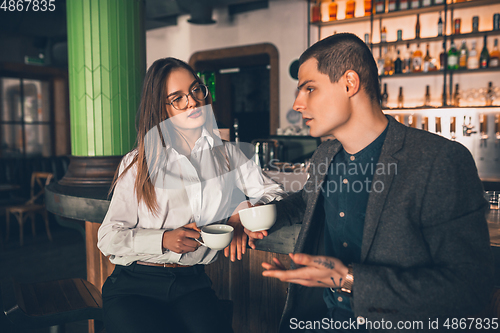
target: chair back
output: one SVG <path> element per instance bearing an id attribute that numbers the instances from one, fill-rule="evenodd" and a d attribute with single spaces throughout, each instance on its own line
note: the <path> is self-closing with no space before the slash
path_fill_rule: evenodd
<path id="1" fill-rule="evenodd" d="M 49 184 L 53 177 L 53 173 L 43 172 L 33 172 L 31 179 L 31 187 L 30 198 L 26 204 L 33 204 L 44 194 L 45 186 Z"/>

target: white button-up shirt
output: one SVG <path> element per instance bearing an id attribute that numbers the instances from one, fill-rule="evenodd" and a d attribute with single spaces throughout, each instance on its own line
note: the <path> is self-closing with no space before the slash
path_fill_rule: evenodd
<path id="1" fill-rule="evenodd" d="M 234 145 L 225 142 L 226 151 L 230 166 L 230 171 L 225 167 L 222 175 L 212 150 L 214 141 L 205 129 L 192 150 L 190 158 L 178 153 L 174 148 L 167 146 L 166 151 L 165 176 L 157 178 L 155 182 L 156 199 L 159 209 L 156 215 L 152 214 L 143 202 L 138 203 L 134 187 L 137 171 L 135 165 L 118 181 L 107 213 L 98 233 L 98 247 L 105 256 L 109 256 L 111 263 L 122 265 L 129 265 L 136 260 L 157 263 L 178 263 L 184 265 L 207 264 L 215 260 L 217 252 L 201 245 L 196 251 L 182 254 L 163 249 L 162 240 L 164 231 L 176 229 L 194 221 L 199 227 L 216 222 L 225 223 L 237 204 L 245 200 L 245 195 L 260 203 L 265 203 L 283 198 L 285 194 L 281 186 L 262 174 L 260 167 L 250 160 Z M 124 157 L 120 165 L 120 175 L 130 163 L 136 151 L 132 151 Z"/>

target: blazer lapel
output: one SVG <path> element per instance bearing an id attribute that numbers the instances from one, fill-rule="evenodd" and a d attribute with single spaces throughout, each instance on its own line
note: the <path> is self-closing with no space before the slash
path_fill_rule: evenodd
<path id="1" fill-rule="evenodd" d="M 389 116 L 389 126 L 388 130 L 377 165 L 377 171 L 374 176 L 372 182 L 372 188 L 369 196 L 365 219 L 364 231 L 363 236 L 361 252 L 361 262 L 364 262 L 371 246 L 386 200 L 388 194 L 394 177 L 397 171 L 398 160 L 392 156 L 394 154 L 402 148 L 404 141 L 406 129 L 405 125 L 399 124 L 393 117 Z M 383 166 L 383 170 L 378 169 Z"/>

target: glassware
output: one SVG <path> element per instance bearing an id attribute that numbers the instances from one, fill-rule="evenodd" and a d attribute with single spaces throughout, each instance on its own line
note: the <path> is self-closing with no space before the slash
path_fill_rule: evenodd
<path id="1" fill-rule="evenodd" d="M 484 195 L 485 199 L 488 201 L 490 210 L 498 210 L 499 208 L 500 191 L 486 191 Z"/>

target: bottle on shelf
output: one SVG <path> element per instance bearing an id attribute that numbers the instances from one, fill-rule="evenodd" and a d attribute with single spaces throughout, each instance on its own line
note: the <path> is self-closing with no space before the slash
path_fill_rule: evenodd
<path id="1" fill-rule="evenodd" d="M 477 33 L 475 32 L 479 32 L 478 28 L 479 22 L 479 16 L 473 16 L 472 21 L 472 32 Z"/>
<path id="2" fill-rule="evenodd" d="M 479 67 L 479 59 L 476 48 L 476 42 L 474 41 L 472 41 L 472 47 L 470 53 L 469 51 L 469 56 L 467 62 L 467 68 L 470 69 L 478 69 Z"/>
<path id="3" fill-rule="evenodd" d="M 443 41 L 442 48 L 442 52 L 440 53 L 439 60 L 439 67 L 442 71 L 447 65 L 447 54 L 445 44 Z"/>
<path id="4" fill-rule="evenodd" d="M 450 117 L 450 131 L 451 139 L 454 140 L 456 139 L 456 117 Z"/>
<path id="5" fill-rule="evenodd" d="M 432 62 L 432 59 L 429 52 L 429 43 L 427 43 L 426 48 L 426 55 L 424 56 L 423 63 L 423 72 L 428 72 L 434 70 L 434 66 Z"/>
<path id="6" fill-rule="evenodd" d="M 496 37 L 494 40 L 494 45 L 493 49 L 490 54 L 489 67 L 500 67 L 500 52 L 498 46 L 498 40 Z"/>
<path id="7" fill-rule="evenodd" d="M 434 5 L 439 5 L 444 3 L 444 0 L 434 0 Z"/>
<path id="8" fill-rule="evenodd" d="M 423 7 L 427 7 L 432 5 L 432 1 L 430 0 L 422 0 L 421 5 Z"/>
<path id="9" fill-rule="evenodd" d="M 438 27 L 438 36 L 442 36 L 443 34 L 443 23 L 441 15 L 441 12 L 439 12 Z"/>
<path id="10" fill-rule="evenodd" d="M 448 102 L 448 95 L 446 90 L 444 86 L 443 85 L 442 96 L 442 106 L 444 107 L 449 105 Z"/>
<path id="11" fill-rule="evenodd" d="M 388 12 L 398 11 L 396 10 L 398 10 L 397 5 L 397 1 L 395 0 L 388 0 Z"/>
<path id="12" fill-rule="evenodd" d="M 428 117 L 422 117 L 422 130 L 427 131 L 428 131 Z"/>
<path id="13" fill-rule="evenodd" d="M 452 101 L 452 105 L 456 107 L 459 107 L 460 101 L 459 84 L 456 84 L 455 87 L 455 91 L 453 95 Z"/>
<path id="14" fill-rule="evenodd" d="M 369 33 L 365 33 L 364 36 L 364 38 L 365 44 L 369 45 L 370 43 L 370 35 Z"/>
<path id="15" fill-rule="evenodd" d="M 430 106 L 430 98 L 431 100 L 430 93 L 430 86 L 428 85 L 426 85 L 426 92 L 424 98 L 424 106 Z"/>
<path id="16" fill-rule="evenodd" d="M 469 54 L 466 44 L 466 41 L 464 40 L 463 39 L 459 54 L 459 58 L 458 62 L 459 66 L 459 69 L 467 69 L 468 58 Z"/>
<path id="17" fill-rule="evenodd" d="M 399 3 L 399 10 L 405 10 L 409 9 L 409 1 L 411 0 L 400 0 Z"/>
<path id="18" fill-rule="evenodd" d="M 397 107 L 399 108 L 403 108 L 404 106 L 404 100 L 403 91 L 403 87 L 399 87 L 399 93 L 397 101 Z"/>
<path id="19" fill-rule="evenodd" d="M 347 0 L 346 5 L 346 13 L 345 18 L 347 19 L 352 18 L 354 17 L 355 7 L 355 1 L 353 0 Z"/>
<path id="20" fill-rule="evenodd" d="M 381 103 L 382 108 L 387 108 L 388 96 L 387 89 L 387 85 L 388 84 L 384 83 L 384 89 L 382 94 L 381 97 L 382 98 Z"/>
<path id="21" fill-rule="evenodd" d="M 417 14 L 417 18 L 415 28 L 415 39 L 419 39 L 420 37 L 420 25 L 419 14 Z"/>
<path id="22" fill-rule="evenodd" d="M 413 53 L 412 62 L 412 72 L 421 72 L 422 70 L 422 53 L 420 50 L 420 44 L 417 44 L 417 48 L 415 52 Z"/>
<path id="23" fill-rule="evenodd" d="M 480 55 L 479 62 L 480 69 L 481 68 L 488 68 L 489 64 L 489 53 L 487 47 L 487 35 L 485 35 L 484 38 L 484 45 Z"/>
<path id="24" fill-rule="evenodd" d="M 403 68 L 402 64 L 403 62 L 400 57 L 400 52 L 401 51 L 397 50 L 397 57 L 395 61 L 394 62 L 394 73 L 397 74 L 401 74 L 402 72 L 402 68 Z"/>
<path id="25" fill-rule="evenodd" d="M 387 46 L 386 46 L 382 48 L 384 49 L 383 50 L 380 54 L 380 56 L 377 60 L 378 75 L 380 76 L 384 74 L 385 56 L 387 52 Z"/>
<path id="26" fill-rule="evenodd" d="M 453 39 L 451 43 L 450 49 L 448 52 L 448 59 L 447 57 L 448 69 L 450 70 L 454 70 L 458 69 L 458 54 L 459 56 L 458 50 L 457 50 Z"/>
<path id="27" fill-rule="evenodd" d="M 332 0 L 329 5 L 328 7 L 329 13 L 329 21 L 333 21 L 337 20 L 337 10 L 338 6 L 335 0 Z"/>
<path id="28" fill-rule="evenodd" d="M 380 39 L 382 43 L 387 42 L 387 31 L 385 26 L 383 26 L 380 34 Z"/>
<path id="29" fill-rule="evenodd" d="M 364 0 L 364 15 L 366 16 L 370 16 L 372 12 L 372 1 L 370 0 Z"/>
<path id="30" fill-rule="evenodd" d="M 435 117 L 435 130 L 436 134 L 441 135 L 442 131 L 441 130 L 441 117 Z"/>
<path id="31" fill-rule="evenodd" d="M 410 5 L 411 3 L 411 9 L 421 8 L 420 7 L 420 0 L 411 0 Z"/>
<path id="32" fill-rule="evenodd" d="M 486 106 L 492 106 L 492 105 L 494 98 L 494 91 L 492 87 L 492 82 L 489 82 L 487 91 L 485 96 Z"/>
<path id="33" fill-rule="evenodd" d="M 375 3 L 375 10 L 376 14 L 386 13 L 385 12 L 385 0 L 376 0 Z"/>
<path id="34" fill-rule="evenodd" d="M 315 23 L 317 22 L 321 22 L 321 2 L 320 0 L 316 0 L 313 4 L 311 8 L 311 22 Z"/>
<path id="35" fill-rule="evenodd" d="M 454 21 L 454 28 L 453 33 L 456 34 L 460 34 L 461 32 L 461 20 L 460 18 L 456 18 Z"/>
<path id="36" fill-rule="evenodd" d="M 409 73 L 411 72 L 412 62 L 412 52 L 410 48 L 410 44 L 408 42 L 406 46 L 406 51 L 403 62 L 403 72 L 405 73 Z"/>
<path id="37" fill-rule="evenodd" d="M 394 65 L 392 52 L 392 48 L 390 48 L 388 52 L 386 54 L 384 64 L 384 75 L 393 75 L 394 73 Z"/>

